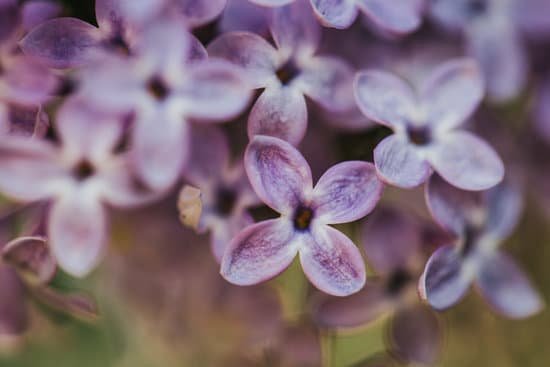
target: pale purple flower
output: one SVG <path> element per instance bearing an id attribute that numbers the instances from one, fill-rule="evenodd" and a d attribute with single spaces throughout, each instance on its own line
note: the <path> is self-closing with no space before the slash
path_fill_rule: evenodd
<path id="1" fill-rule="evenodd" d="M 248 0 L 227 0 L 227 4 L 218 22 L 218 28 L 220 32 L 242 31 L 246 31 L 258 34 L 263 36 L 268 35 L 269 31 L 270 12 L 268 8 L 254 4 Z"/>
<path id="2" fill-rule="evenodd" d="M 376 176 L 372 163 L 353 161 L 341 163 L 329 168 L 313 188 L 311 171 L 303 156 L 290 144 L 280 139 L 267 136 L 255 136 L 245 151 L 245 167 L 250 183 L 262 201 L 282 215 L 278 218 L 260 222 L 243 229 L 228 245 L 221 264 L 221 274 L 230 282 L 239 285 L 256 284 L 274 277 L 288 267 L 297 254 L 307 277 L 317 288 L 332 295 L 345 296 L 356 292 L 362 288 L 366 279 L 364 263 L 359 251 L 352 241 L 341 232 L 328 225 L 353 221 L 365 216 L 374 208 L 382 193 L 383 185 Z"/>
<path id="3" fill-rule="evenodd" d="M 470 116 L 481 101 L 483 94 L 483 83 L 478 69 L 473 61 L 468 59 L 456 59 L 444 63 L 435 69 L 429 78 L 416 91 L 402 79 L 387 72 L 374 70 L 359 72 L 355 79 L 355 95 L 359 107 L 366 116 L 383 125 L 390 127 L 394 133 L 380 142 L 374 152 L 374 160 L 378 173 L 386 182 L 400 187 L 409 188 L 422 184 L 435 171 L 454 186 L 467 190 L 483 190 L 496 185 L 502 180 L 504 173 L 503 163 L 495 151 L 483 140 L 469 132 L 458 129 Z"/>
<path id="4" fill-rule="evenodd" d="M 206 54 L 197 53 L 192 41 L 179 18 L 170 18 L 154 24 L 143 31 L 135 47 L 136 53 L 133 58 L 114 60 L 90 69 L 83 75 L 80 92 L 83 97 L 102 110 L 134 114 L 135 120 L 132 130 L 133 157 L 136 170 L 148 186 L 157 190 L 164 190 L 172 186 L 180 175 L 181 170 L 187 159 L 189 137 L 187 120 L 192 118 L 197 121 L 226 121 L 240 113 L 249 102 L 250 89 L 240 69 L 225 60 L 205 60 Z"/>
<path id="5" fill-rule="evenodd" d="M 510 318 L 525 318 L 537 313 L 544 307 L 542 299 L 518 265 L 510 256 L 498 248 L 513 231 L 520 217 L 523 202 L 521 195 L 517 188 L 506 182 L 485 193 L 477 193 L 461 191 L 449 185 L 437 176 L 433 176 L 428 184 L 427 195 L 428 205 L 433 217 L 446 229 L 459 237 L 459 244 L 441 246 L 429 259 L 419 283 L 419 290 L 422 297 L 435 309 L 442 310 L 452 306 L 464 296 L 473 283 L 483 297 L 496 311 Z"/>
<path id="6" fill-rule="evenodd" d="M 323 25 L 339 29 L 344 29 L 349 27 L 355 20 L 361 11 L 373 23 L 384 30 L 396 34 L 402 34 L 409 33 L 418 28 L 421 22 L 421 14 L 424 3 L 424 0 L 396 0 L 392 1 L 378 0 L 309 0 L 315 14 L 319 19 Z M 299 1 L 308 1 L 306 0 L 249 0 L 252 2 L 265 6 L 276 7 Z"/>
<path id="7" fill-rule="evenodd" d="M 98 263 L 104 253 L 108 226 L 105 204 L 120 207 L 137 205 L 151 199 L 152 195 L 139 186 L 130 169 L 127 154 L 118 154 L 114 152 L 122 137 L 123 127 L 120 123 L 88 109 L 79 100 L 72 100 L 65 103 L 57 114 L 56 128 L 61 144 L 55 144 L 45 140 L 23 138 L 14 136 L 0 141 L 0 190 L 7 196 L 18 201 L 31 202 L 50 200 L 52 204 L 49 212 L 48 233 L 52 252 L 60 267 L 72 275 L 83 276 L 90 272 Z"/>
<path id="8" fill-rule="evenodd" d="M 468 52 L 479 62 L 485 78 L 489 97 L 498 102 L 502 102 L 517 97 L 527 83 L 529 64 L 522 34 L 538 37 L 550 34 L 550 19 L 547 15 L 550 11 L 550 2 L 546 0 L 432 0 L 430 7 L 432 18 L 447 28 L 460 31 L 466 39 Z"/>
<path id="9" fill-rule="evenodd" d="M 256 34 L 245 32 L 230 32 L 222 35 L 212 42 L 207 48 L 210 56 L 224 58 L 242 67 L 254 88 L 265 88 L 257 100 L 250 113 L 248 121 L 248 133 L 250 138 L 257 134 L 274 136 L 288 141 L 295 145 L 300 142 L 306 132 L 308 115 L 305 96 L 307 96 L 329 111 L 346 111 L 353 106 L 352 82 L 353 70 L 344 60 L 330 56 L 317 56 L 315 52 L 319 44 L 320 36 L 320 28 L 313 18 L 308 3 L 299 1 L 289 5 L 274 9 L 271 30 L 276 48 Z"/>
<path id="10" fill-rule="evenodd" d="M 227 245 L 236 234 L 245 227 L 253 223 L 253 219 L 247 211 L 248 207 L 260 203 L 249 183 L 241 163 L 230 164 L 228 142 L 222 131 L 215 127 L 209 126 L 205 127 L 195 126 L 191 130 L 191 151 L 188 165 L 184 169 L 184 178 L 190 183 L 200 189 L 200 199 L 201 206 L 199 216 L 196 220 L 195 229 L 200 233 L 210 232 L 210 240 L 212 251 L 218 262 L 221 262 L 224 251 Z M 194 205 L 194 201 L 186 202 L 182 197 L 180 201 L 180 214 L 183 214 L 186 210 L 191 209 L 190 215 L 194 215 L 195 208 L 190 208 L 188 204 Z M 186 191 L 185 187 L 182 194 Z"/>

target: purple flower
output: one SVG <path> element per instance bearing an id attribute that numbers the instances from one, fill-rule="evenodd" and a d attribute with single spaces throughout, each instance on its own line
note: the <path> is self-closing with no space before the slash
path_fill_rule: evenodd
<path id="1" fill-rule="evenodd" d="M 350 239 L 339 231 L 327 225 L 354 221 L 366 215 L 374 208 L 382 193 L 383 185 L 376 176 L 372 164 L 358 161 L 343 162 L 332 167 L 321 177 L 314 189 L 310 169 L 306 161 L 292 145 L 277 138 L 265 136 L 255 136 L 245 151 L 245 168 L 252 186 L 262 201 L 281 214 L 279 218 L 260 222 L 245 228 L 228 245 L 222 261 L 221 274 L 230 282 L 239 285 L 249 285 L 259 283 L 277 275 L 287 268 L 298 253 L 305 274 L 316 287 L 329 294 L 344 296 L 357 292 L 365 283 L 365 267 L 359 251 Z"/>
<path id="2" fill-rule="evenodd" d="M 351 87 L 353 71 L 349 65 L 340 58 L 314 55 L 320 40 L 320 27 L 314 20 L 306 2 L 299 1 L 286 6 L 274 9 L 271 32 L 277 48 L 272 46 L 260 36 L 246 32 L 232 32 L 224 34 L 212 42 L 208 47 L 209 56 L 222 57 L 242 67 L 254 88 L 265 88 L 252 109 L 248 121 L 248 133 L 250 138 L 257 134 L 274 136 L 288 141 L 295 145 L 300 142 L 306 131 L 308 114 L 304 95 L 308 96 L 329 111 L 345 111 L 353 107 L 353 96 Z"/>
<path id="3" fill-rule="evenodd" d="M 538 89 L 536 99 L 536 104 L 534 109 L 534 113 L 535 127 L 538 133 L 550 144 L 550 77 L 546 77 L 540 84 L 541 84 Z"/>
<path id="4" fill-rule="evenodd" d="M 140 188 L 130 170 L 127 154 L 115 154 L 114 150 L 121 140 L 122 132 L 122 125 L 90 110 L 76 99 L 65 103 L 58 113 L 56 126 L 60 141 L 59 145 L 47 141 L 17 137 L 0 140 L 0 190 L 9 197 L 19 201 L 32 202 L 43 200 L 52 200 L 52 205 L 49 214 L 48 231 L 52 252 L 60 266 L 69 273 L 76 276 L 84 276 L 96 266 L 104 253 L 107 233 L 107 221 L 104 204 L 122 207 L 137 205 L 151 199 L 152 195 Z"/>
<path id="5" fill-rule="evenodd" d="M 269 29 L 270 12 L 268 8 L 254 4 L 248 0 L 228 0 L 225 8 L 219 20 L 218 27 L 221 32 L 242 31 L 246 31 L 262 35 L 268 35 Z"/>
<path id="6" fill-rule="evenodd" d="M 446 245 L 439 248 L 429 259 L 419 283 L 419 290 L 422 297 L 435 309 L 442 310 L 452 306 L 462 298 L 473 283 L 490 305 L 498 312 L 510 318 L 521 318 L 528 317 L 540 311 L 543 307 L 543 302 L 515 261 L 506 253 L 498 249 L 501 244 L 513 231 L 519 219 L 522 207 L 522 197 L 516 188 L 506 182 L 483 194 L 461 191 L 447 184 L 437 176 L 433 176 L 429 183 L 427 193 L 428 205 L 433 217 L 445 228 L 459 237 L 459 246 Z"/>
<path id="7" fill-rule="evenodd" d="M 362 290 L 356 294 L 346 298 L 322 297 L 317 301 L 314 310 L 314 317 L 317 323 L 323 327 L 343 329 L 362 327 L 385 315 L 392 315 L 388 328 L 388 347 L 393 354 L 409 363 L 433 364 L 437 358 L 441 348 L 442 334 L 441 325 L 433 312 L 420 304 L 417 296 L 416 283 L 421 274 L 424 252 L 428 246 L 445 238 L 430 226 L 411 216 L 405 215 L 394 209 L 377 209 L 361 229 L 360 235 L 370 263 L 379 278 L 371 282 Z"/>
<path id="8" fill-rule="evenodd" d="M 84 74 L 80 94 L 87 100 L 102 110 L 124 113 L 132 113 L 136 118 L 131 132 L 134 149 L 134 162 L 136 170 L 148 186 L 157 190 L 164 190 L 172 186 L 180 175 L 181 170 L 187 159 L 189 133 L 187 120 L 192 118 L 199 121 L 225 121 L 241 112 L 249 101 L 250 89 L 239 68 L 223 60 L 205 60 L 199 55 L 199 60 L 191 60 L 196 53 L 189 35 L 178 18 L 163 20 L 144 30 L 136 47 L 135 57 L 111 61 L 90 69 Z"/>
<path id="9" fill-rule="evenodd" d="M 475 63 L 467 59 L 450 60 L 437 68 L 423 84 L 417 93 L 403 80 L 389 73 L 374 70 L 359 72 L 355 81 L 355 95 L 359 107 L 366 116 L 383 125 L 390 127 L 395 133 L 379 143 L 374 152 L 374 160 L 378 173 L 386 182 L 400 187 L 409 188 L 421 184 L 435 171 L 454 186 L 467 190 L 483 190 L 496 185 L 502 180 L 504 172 L 503 163 L 495 151 L 484 141 L 471 133 L 457 129 L 473 112 L 482 99 L 483 93 L 483 83 Z"/>
<path id="10" fill-rule="evenodd" d="M 339 29 L 344 29 L 349 27 L 357 17 L 360 11 L 366 15 L 368 19 L 381 28 L 386 31 L 397 34 L 403 34 L 411 32 L 418 28 L 421 22 L 421 12 L 423 5 L 423 0 L 395 0 L 390 2 L 382 0 L 310 0 L 311 5 L 315 14 L 324 25 Z M 306 0 L 249 0 L 260 5 L 275 7 L 286 5 L 293 2 Z"/>
<path id="11" fill-rule="evenodd" d="M 184 215 L 183 221 L 201 233 L 211 231 L 211 249 L 216 258 L 220 263 L 227 244 L 243 228 L 253 223 L 253 218 L 246 212 L 247 207 L 260 203 L 251 187 L 241 164 L 231 166 L 229 160 L 229 146 L 223 132 L 214 127 L 202 127 L 194 126 L 191 131 L 191 152 L 188 166 L 184 170 L 184 176 L 187 181 L 200 189 L 200 197 L 195 196 L 198 190 L 194 190 L 187 186 L 181 191 L 179 203 L 180 214 Z M 195 206 L 200 201 L 200 207 Z"/>
<path id="12" fill-rule="evenodd" d="M 447 28 L 461 31 L 465 38 L 469 54 L 476 58 L 480 65 L 486 81 L 488 93 L 491 99 L 500 102 L 517 97 L 526 85 L 528 73 L 528 64 L 527 55 L 522 37 L 522 33 L 538 37 L 550 34 L 550 19 L 547 15 L 550 11 L 550 2 L 543 0 L 439 0 L 431 2 L 431 14 L 433 18 Z"/>

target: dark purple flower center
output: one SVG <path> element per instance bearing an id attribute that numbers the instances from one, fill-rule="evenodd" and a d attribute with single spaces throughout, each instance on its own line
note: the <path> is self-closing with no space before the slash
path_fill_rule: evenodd
<path id="1" fill-rule="evenodd" d="M 237 195 L 234 190 L 225 187 L 221 187 L 217 190 L 216 194 L 215 209 L 220 215 L 225 216 L 229 216 L 232 212 L 235 206 L 237 199 Z"/>
<path id="2" fill-rule="evenodd" d="M 413 144 L 421 146 L 426 145 L 430 143 L 432 138 L 430 129 L 427 127 L 414 127 L 410 126 L 406 128 L 409 139 Z"/>
<path id="3" fill-rule="evenodd" d="M 300 70 L 294 62 L 293 60 L 289 60 L 281 67 L 277 70 L 276 74 L 278 78 L 283 85 L 287 85 L 288 84 L 295 78 L 300 74 Z"/>
<path id="4" fill-rule="evenodd" d="M 106 43 L 107 48 L 111 49 L 125 56 L 129 56 L 131 53 L 130 49 L 128 44 L 124 38 L 121 32 L 117 32 L 113 34 L 113 36 L 108 39 Z"/>
<path id="5" fill-rule="evenodd" d="M 74 167 L 73 172 L 73 176 L 79 181 L 83 181 L 87 179 L 93 175 L 95 171 L 94 167 L 89 161 L 84 159 L 85 160 L 82 160 Z"/>
<path id="6" fill-rule="evenodd" d="M 147 84 L 147 89 L 151 96 L 160 101 L 164 100 L 168 95 L 170 91 L 169 90 L 169 89 L 165 83 L 160 77 L 156 76 L 152 78 L 151 78 Z"/>
<path id="7" fill-rule="evenodd" d="M 399 268 L 393 272 L 390 276 L 388 281 L 386 285 L 386 292 L 390 295 L 398 295 L 411 281 L 413 279 L 411 275 L 406 269 Z"/>
<path id="8" fill-rule="evenodd" d="M 472 253 L 476 246 L 479 237 L 480 229 L 475 226 L 471 225 L 467 225 L 464 231 L 463 237 L 463 241 L 461 249 L 461 253 L 462 257 L 466 257 Z"/>
<path id="9" fill-rule="evenodd" d="M 305 231 L 309 229 L 312 220 L 314 215 L 314 213 L 312 209 L 308 207 L 304 206 L 299 206 L 296 210 L 294 214 L 293 220 L 294 228 L 299 231 Z"/>

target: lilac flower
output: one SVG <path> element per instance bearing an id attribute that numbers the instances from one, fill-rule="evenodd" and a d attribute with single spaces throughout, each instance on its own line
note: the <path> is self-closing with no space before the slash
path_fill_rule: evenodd
<path id="1" fill-rule="evenodd" d="M 424 252 L 428 246 L 444 237 L 429 225 L 422 223 L 414 217 L 405 215 L 394 209 L 378 209 L 362 227 L 360 234 L 370 263 L 379 278 L 369 284 L 357 294 L 344 298 L 320 297 L 313 312 L 316 322 L 323 327 L 343 329 L 365 326 L 383 316 L 391 315 L 391 320 L 388 326 L 388 336 L 389 348 L 393 354 L 409 363 L 433 364 L 437 358 L 441 348 L 442 332 L 440 323 L 432 311 L 419 304 L 416 289 L 416 283 L 421 274 Z"/>
<path id="2" fill-rule="evenodd" d="M 152 195 L 140 188 L 130 170 L 127 154 L 115 154 L 114 150 L 122 136 L 122 125 L 90 110 L 76 99 L 65 103 L 58 113 L 56 127 L 61 143 L 57 145 L 47 141 L 14 137 L 0 141 L 0 190 L 10 198 L 25 202 L 34 202 L 42 200 L 52 200 L 52 205 L 49 213 L 48 234 L 53 254 L 60 266 L 69 273 L 76 276 L 84 276 L 96 266 L 104 253 L 107 233 L 107 221 L 104 204 L 122 207 L 137 205 L 151 199 Z"/>
<path id="3" fill-rule="evenodd" d="M 313 188 L 311 171 L 306 161 L 297 150 L 288 143 L 277 138 L 265 136 L 255 136 L 245 151 L 245 168 L 252 186 L 262 201 L 281 214 L 279 218 L 260 222 L 246 228 L 233 238 L 227 248 L 222 261 L 221 274 L 229 281 L 238 285 L 249 285 L 259 283 L 277 275 L 290 265 L 298 253 L 305 274 L 316 287 L 327 293 L 342 296 L 354 293 L 363 287 L 366 278 L 364 264 L 359 251 L 348 237 L 326 224 L 346 223 L 363 217 L 373 209 L 382 194 L 383 186 L 374 173 L 374 168 L 370 163 L 354 161 L 340 163 L 329 169 Z"/>
<path id="4" fill-rule="evenodd" d="M 192 127 L 192 133 L 191 152 L 188 166 L 184 170 L 184 176 L 187 181 L 200 189 L 200 198 L 192 195 L 191 200 L 187 200 L 187 194 L 191 192 L 189 186 L 185 186 L 180 195 L 179 206 L 180 214 L 185 214 L 183 220 L 192 226 L 200 233 L 211 231 L 211 248 L 216 258 L 220 263 L 227 244 L 243 228 L 253 223 L 253 219 L 246 211 L 247 207 L 260 203 L 259 202 L 248 181 L 241 163 L 231 166 L 229 160 L 229 148 L 228 143 L 223 133 L 215 127 Z M 200 209 L 196 207 L 196 199 L 200 201 Z"/>
<path id="5" fill-rule="evenodd" d="M 414 31 L 421 24 L 421 12 L 423 5 L 423 0 L 395 0 L 391 2 L 380 0 L 348 0 L 344 1 L 336 0 L 310 0 L 311 5 L 316 15 L 324 25 L 339 29 L 344 29 L 349 27 L 354 21 L 360 11 L 366 15 L 368 19 L 381 28 L 387 31 L 397 34 L 402 34 Z M 275 7 L 282 6 L 293 2 L 306 0 L 249 0 L 260 5 Z"/>
<path id="6" fill-rule="evenodd" d="M 481 66 L 487 85 L 488 94 L 494 101 L 501 102 L 517 97 L 526 85 L 528 73 L 528 63 L 526 51 L 522 37 L 522 33 L 533 36 L 539 37 L 550 34 L 550 19 L 547 15 L 550 11 L 550 2 L 543 0 L 431 0 L 431 14 L 433 18 L 447 28 L 461 31 L 465 38 L 469 54 L 476 58 Z"/>
<path id="7" fill-rule="evenodd" d="M 165 190 L 175 183 L 187 158 L 189 134 L 187 120 L 192 118 L 199 121 L 225 121 L 238 114 L 248 104 L 250 90 L 239 68 L 223 60 L 204 60 L 205 55 L 197 54 L 183 25 L 178 18 L 164 20 L 145 29 L 136 45 L 136 55 L 130 59 L 115 60 L 90 69 L 84 74 L 80 92 L 83 97 L 102 110 L 133 114 L 135 118 L 132 133 L 135 169 L 148 186 L 156 190 Z M 192 62 L 193 56 L 199 59 Z"/>
<path id="8" fill-rule="evenodd" d="M 484 141 L 471 133 L 457 129 L 472 113 L 483 97 L 483 84 L 476 65 L 469 59 L 457 59 L 445 63 L 438 67 L 419 89 L 418 94 L 403 80 L 389 73 L 374 70 L 360 72 L 355 78 L 355 95 L 359 107 L 366 116 L 392 129 L 394 134 L 384 139 L 374 150 L 374 160 L 379 175 L 387 182 L 400 187 L 409 188 L 421 184 L 435 171 L 454 186 L 467 190 L 483 190 L 498 184 L 502 179 L 504 172 L 503 163 L 495 151 Z"/>
<path id="9" fill-rule="evenodd" d="M 271 32 L 277 48 L 272 46 L 260 36 L 246 32 L 232 32 L 224 34 L 212 42 L 208 47 L 209 56 L 222 57 L 244 68 L 254 88 L 265 88 L 253 107 L 248 120 L 248 133 L 250 138 L 257 134 L 274 136 L 288 141 L 295 145 L 300 142 L 306 131 L 308 114 L 304 95 L 308 96 L 329 111 L 345 111 L 353 107 L 353 98 L 351 86 L 352 68 L 340 58 L 315 55 L 320 36 L 320 28 L 313 18 L 307 4 L 301 1 L 274 10 Z"/>
<path id="10" fill-rule="evenodd" d="M 221 32 L 242 31 L 246 31 L 258 34 L 264 36 L 268 35 L 269 31 L 269 27 L 270 13 L 268 8 L 254 4 L 248 0 L 228 0 L 225 8 L 219 20 L 218 27 Z"/>
<path id="11" fill-rule="evenodd" d="M 485 197 L 478 193 L 460 191 L 448 185 L 436 175 L 429 182 L 427 193 L 428 206 L 433 216 L 444 228 L 457 235 L 460 241 L 459 246 L 447 245 L 441 247 L 432 255 L 426 266 L 419 284 L 419 290 L 422 297 L 435 309 L 442 310 L 452 306 L 463 297 L 473 282 L 481 294 L 496 311 L 510 318 L 521 318 L 528 317 L 540 311 L 543 306 L 543 302 L 538 294 L 532 287 L 527 277 L 509 255 L 497 248 L 513 231 L 519 219 L 522 206 L 522 199 L 517 189 L 506 182 L 487 192 Z"/>

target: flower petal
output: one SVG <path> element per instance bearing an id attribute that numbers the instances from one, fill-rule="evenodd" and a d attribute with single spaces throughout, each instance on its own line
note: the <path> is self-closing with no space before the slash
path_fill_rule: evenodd
<path id="1" fill-rule="evenodd" d="M 256 135 L 266 135 L 276 137 L 285 140 L 296 146 L 303 138 L 307 128 L 307 122 L 308 116 L 306 103 L 303 94 L 295 88 L 282 86 L 270 86 L 264 90 L 254 105 L 249 115 L 248 122 L 248 135 L 251 140 Z"/>
<path id="2" fill-rule="evenodd" d="M 275 76 L 275 72 L 279 63 L 277 50 L 261 37 L 255 34 L 248 32 L 231 32 L 222 35 L 210 43 L 207 48 L 209 56 L 213 58 L 223 58 L 244 69 L 248 80 L 252 88 L 258 88 L 265 87 Z"/>
<path id="3" fill-rule="evenodd" d="M 105 210 L 97 199 L 83 191 L 76 189 L 66 193 L 63 197 L 55 201 L 49 214 L 48 233 L 52 252 L 60 267 L 68 273 L 77 277 L 83 277 L 93 270 L 102 258 L 105 248 L 107 227 Z"/>
<path id="4" fill-rule="evenodd" d="M 233 214 L 231 218 L 228 218 L 217 223 L 215 227 L 212 229 L 211 240 L 211 250 L 218 263 L 221 263 L 227 247 L 233 238 L 241 231 L 245 228 L 255 223 L 253 219 L 246 211 L 238 214 Z"/>
<path id="5" fill-rule="evenodd" d="M 462 298 L 469 288 L 472 280 L 466 274 L 463 270 L 462 260 L 459 253 L 455 247 L 448 245 L 439 248 L 434 252 L 428 261 L 419 282 L 419 291 L 421 298 L 427 302 L 436 310 L 444 310 L 454 305 Z"/>
<path id="6" fill-rule="evenodd" d="M 366 272 L 364 262 L 358 249 L 349 238 L 339 231 L 329 226 L 322 225 L 313 229 L 311 233 L 301 234 L 303 244 L 300 249 L 300 259 L 304 272 L 310 281 L 319 289 L 328 294 L 336 296 L 347 296 L 357 292 L 365 285 L 366 279 Z"/>
<path id="7" fill-rule="evenodd" d="M 251 90 L 241 69 L 224 60 L 209 60 L 190 65 L 188 72 L 189 77 L 182 92 L 186 100 L 186 115 L 198 119 L 213 120 L 228 120 L 242 112 L 249 102 Z"/>
<path id="8" fill-rule="evenodd" d="M 15 271 L 4 264 L 0 264 L 0 335 L 4 336 L 8 335 L 19 335 L 23 333 L 28 326 L 28 318 L 25 300 L 26 293 L 24 287 Z"/>
<path id="9" fill-rule="evenodd" d="M 41 24 L 28 33 L 20 42 L 21 49 L 27 54 L 37 58 L 48 66 L 54 68 L 67 68 L 85 65 L 93 59 L 95 48 L 99 43 L 101 38 L 101 34 L 98 29 L 87 23 L 75 18 L 57 18 L 45 22 Z"/>
<path id="10" fill-rule="evenodd" d="M 413 90 L 401 79 L 389 73 L 381 71 L 372 70 L 359 72 L 355 78 L 354 87 L 355 99 L 361 111 L 369 118 L 379 123 L 387 126 L 391 128 L 407 125 L 410 115 L 414 109 L 415 101 L 415 96 Z"/>
<path id="11" fill-rule="evenodd" d="M 474 135 L 468 132 L 462 131 L 456 131 L 440 137 L 429 154 L 428 159 L 436 171 L 447 181 L 458 188 L 475 191 L 488 189 L 496 185 L 503 179 L 504 173 L 504 165 L 497 153 L 485 141 Z"/>
<path id="12" fill-rule="evenodd" d="M 290 222 L 282 219 L 274 219 L 257 223 L 246 228 L 242 231 L 228 244 L 221 266 L 221 275 L 230 282 L 237 285 L 253 285 L 271 279 L 279 274 L 290 265 L 298 252 L 297 243 L 293 241 L 294 233 Z"/>
<path id="13" fill-rule="evenodd" d="M 176 5 L 181 12 L 188 26 L 192 28 L 207 24 L 212 21 L 220 15 L 226 6 L 227 0 L 177 0 Z"/>
<path id="14" fill-rule="evenodd" d="M 249 144 L 246 150 L 244 160 L 245 167 L 250 183 L 261 200 L 276 211 L 283 213 L 288 213 L 299 205 L 304 200 L 304 194 L 312 190 L 312 175 L 309 165 L 299 151 L 287 142 L 277 138 L 265 136 L 256 136 Z"/>
<path id="15" fill-rule="evenodd" d="M 436 129 L 446 130 L 451 129 L 461 124 L 467 120 L 480 103 L 483 97 L 484 91 L 483 78 L 479 69 L 474 61 L 470 59 L 456 59 L 444 63 L 435 70 L 427 81 L 423 84 L 421 96 L 427 108 L 428 120 Z"/>
<path id="16" fill-rule="evenodd" d="M 368 15 L 371 20 L 380 27 L 393 33 L 400 34 L 410 33 L 419 27 L 421 23 L 421 9 L 424 2 L 417 0 L 396 0 L 389 2 L 385 0 L 359 0 L 357 6 Z"/>
<path id="17" fill-rule="evenodd" d="M 508 182 L 503 182 L 487 192 L 487 196 L 488 208 L 486 230 L 495 236 L 500 239 L 504 239 L 511 235 L 520 220 L 524 205 L 522 193 L 519 188 Z"/>
<path id="18" fill-rule="evenodd" d="M 313 192 L 312 206 L 315 208 L 316 218 L 325 223 L 333 224 L 350 222 L 362 218 L 372 211 L 382 196 L 383 188 L 383 183 L 377 178 L 375 166 L 370 163 L 358 161 L 346 161 L 333 166 L 324 173 L 316 185 Z"/>
<path id="19" fill-rule="evenodd" d="M 49 19 L 52 19 L 62 13 L 62 9 L 61 5 L 53 1 L 47 0 L 32 0 L 26 2 L 22 4 L 21 12 L 22 16 L 22 20 L 21 20 L 23 28 L 27 31 Z"/>
<path id="20" fill-rule="evenodd" d="M 353 23 L 357 16 L 358 10 L 353 0 L 310 0 L 316 14 L 320 19 L 324 25 L 339 29 L 344 29 L 349 27 Z"/>
<path id="21" fill-rule="evenodd" d="M 270 12 L 270 10 L 264 6 L 260 6 L 248 0 L 228 0 L 226 7 L 222 14 L 218 24 L 220 32 L 224 33 L 236 31 L 246 31 L 261 35 L 267 35 Z"/>
<path id="22" fill-rule="evenodd" d="M 42 287 L 34 291 L 34 294 L 40 302 L 56 310 L 85 321 L 94 321 L 99 315 L 98 307 L 93 299 L 85 295 L 79 294 L 64 294 L 57 291 L 50 287 Z"/>
<path id="23" fill-rule="evenodd" d="M 485 299 L 500 313 L 511 318 L 524 318 L 529 317 L 541 311 L 544 305 L 540 295 L 532 286 L 529 280 L 513 259 L 507 254 L 497 252 L 483 262 L 476 283 Z"/>
<path id="24" fill-rule="evenodd" d="M 290 4 L 273 9 L 271 27 L 271 33 L 276 44 L 279 49 L 288 54 L 309 55 L 313 54 L 319 45 L 321 29 L 316 19 L 313 15 L 311 7 L 307 1 L 295 1 Z"/>
<path id="25" fill-rule="evenodd" d="M 2 260 L 6 263 L 14 267 L 27 283 L 34 285 L 42 285 L 47 283 L 52 279 L 55 274 L 56 268 L 56 262 L 50 254 L 46 238 L 38 236 L 27 236 L 17 238 L 11 241 L 2 248 Z"/>
<path id="26" fill-rule="evenodd" d="M 417 186 L 425 181 L 432 172 L 430 165 L 404 137 L 396 135 L 391 135 L 380 142 L 376 147 L 374 151 L 374 160 L 377 171 L 383 180 L 389 184 L 404 188 L 411 188 Z"/>

